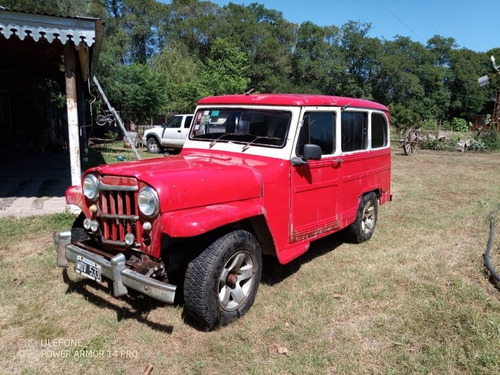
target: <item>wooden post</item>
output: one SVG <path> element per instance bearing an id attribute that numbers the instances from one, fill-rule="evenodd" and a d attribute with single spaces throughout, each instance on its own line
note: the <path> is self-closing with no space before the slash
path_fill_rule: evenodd
<path id="1" fill-rule="evenodd" d="M 77 90 L 75 68 L 75 50 L 73 42 L 69 41 L 64 46 L 65 72 L 65 78 L 67 109 L 68 133 L 68 145 L 70 157 L 71 179 L 72 185 L 81 185 L 81 169 L 80 148 L 79 135 L 78 112 Z"/>

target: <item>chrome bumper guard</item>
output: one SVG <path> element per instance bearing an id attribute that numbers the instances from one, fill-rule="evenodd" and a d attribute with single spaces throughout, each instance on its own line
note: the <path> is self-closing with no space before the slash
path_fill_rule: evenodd
<path id="1" fill-rule="evenodd" d="M 173 304 L 176 290 L 176 286 L 156 280 L 129 269 L 125 265 L 125 256 L 120 253 L 113 257 L 110 261 L 101 256 L 88 251 L 70 243 L 71 235 L 71 231 L 62 231 L 54 234 L 53 238 L 57 254 L 57 266 L 62 267 L 68 267 L 70 262 L 76 263 L 76 259 L 78 255 L 92 261 L 101 266 L 101 275 L 113 281 L 113 288 L 114 296 L 117 297 L 128 294 L 127 286 L 152 298 L 166 303 Z"/>

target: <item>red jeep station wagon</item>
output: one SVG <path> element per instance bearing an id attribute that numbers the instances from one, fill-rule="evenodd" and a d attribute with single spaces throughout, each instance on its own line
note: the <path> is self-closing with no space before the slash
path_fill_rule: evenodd
<path id="1" fill-rule="evenodd" d="M 369 240 L 375 231 L 379 206 L 391 200 L 390 187 L 391 156 L 390 149 L 389 113 L 387 107 L 371 101 L 342 97 L 307 95 L 250 94 L 209 97 L 199 101 L 184 148 L 179 155 L 100 166 L 86 170 L 81 185 L 69 187 L 66 193 L 67 203 L 78 206 L 82 211 L 71 229 L 54 235 L 59 266 L 66 267 L 73 262 L 77 273 L 98 281 L 105 277 L 113 281 L 114 296 L 126 295 L 130 288 L 163 302 L 173 303 L 177 288 L 182 289 L 185 311 L 206 330 L 228 324 L 245 314 L 254 301 L 262 273 L 262 254 L 274 255 L 284 265 L 307 251 L 312 241 L 345 228 L 354 242 Z"/>

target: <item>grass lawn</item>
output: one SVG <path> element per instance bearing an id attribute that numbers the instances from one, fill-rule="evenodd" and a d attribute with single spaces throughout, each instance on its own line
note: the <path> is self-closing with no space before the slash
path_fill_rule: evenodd
<path id="1" fill-rule="evenodd" d="M 70 269 L 66 272 L 56 267 L 52 235 L 56 231 L 69 228 L 74 217 L 68 214 L 0 220 L 0 334 L 3 349 L 0 359 L 0 373 L 29 374 L 158 374 L 500 374 L 500 291 L 489 280 L 484 271 L 483 259 L 489 232 L 488 214 L 498 208 L 500 201 L 500 153 L 454 153 L 423 151 L 411 157 L 402 155 L 401 149 L 393 149 L 392 202 L 380 207 L 376 232 L 371 240 L 360 245 L 344 243 L 338 234 L 316 242 L 304 256 L 282 267 L 272 258 L 265 261 L 263 279 L 254 305 L 244 317 L 232 325 L 213 332 L 200 332 L 185 321 L 182 306 L 165 305 L 145 298 L 113 298 L 108 287 L 79 277 Z M 500 269 L 500 240 L 496 237 L 491 261 Z"/>

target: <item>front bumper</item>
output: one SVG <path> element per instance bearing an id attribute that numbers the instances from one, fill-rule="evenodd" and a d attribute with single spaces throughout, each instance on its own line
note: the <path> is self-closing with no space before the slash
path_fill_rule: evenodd
<path id="1" fill-rule="evenodd" d="M 88 251 L 70 243 L 71 235 L 71 231 L 62 231 L 54 234 L 54 242 L 57 254 L 57 266 L 62 267 L 69 267 L 69 262 L 76 263 L 76 259 L 79 255 L 100 265 L 101 267 L 101 275 L 113 281 L 113 290 L 115 298 L 129 293 L 127 287 L 135 290 L 157 300 L 170 304 L 174 303 L 176 289 L 175 285 L 162 282 L 139 273 L 127 268 L 125 264 L 125 257 L 121 252 L 109 260 L 102 256 Z"/>

